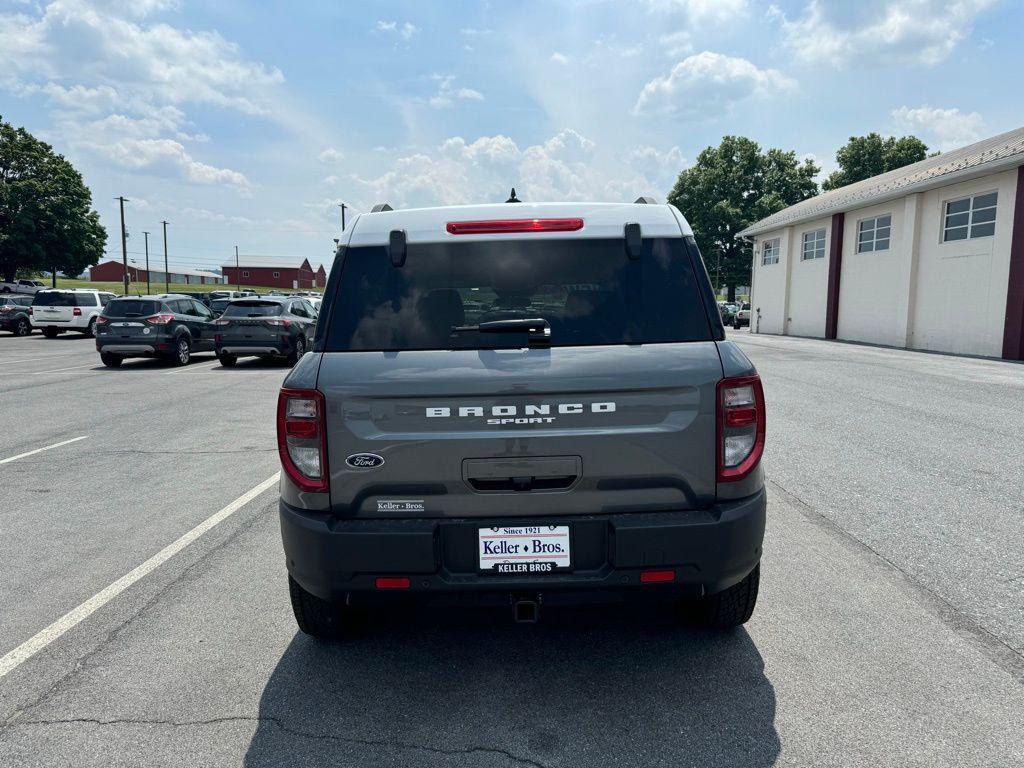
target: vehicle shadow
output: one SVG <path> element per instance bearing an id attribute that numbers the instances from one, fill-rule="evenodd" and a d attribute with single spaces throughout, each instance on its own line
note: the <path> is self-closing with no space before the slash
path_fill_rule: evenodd
<path id="1" fill-rule="evenodd" d="M 599 608 L 550 610 L 537 625 L 512 625 L 510 611 L 426 613 L 421 611 L 374 619 L 355 637 L 341 644 L 323 644 L 297 633 L 275 669 L 261 697 L 259 722 L 244 763 L 251 768 L 282 765 L 567 766 L 633 765 L 642 766 L 771 766 L 780 754 L 780 741 L 774 725 L 776 698 L 759 653 L 745 629 L 723 634 L 683 628 L 653 608 L 606 606 Z"/>

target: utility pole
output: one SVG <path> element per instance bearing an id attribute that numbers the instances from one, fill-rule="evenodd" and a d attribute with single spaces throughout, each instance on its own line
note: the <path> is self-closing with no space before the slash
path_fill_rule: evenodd
<path id="1" fill-rule="evenodd" d="M 341 219 L 342 231 L 344 232 L 346 225 L 345 213 L 347 205 L 343 203 L 338 203 L 341 210 Z"/>
<path id="2" fill-rule="evenodd" d="M 127 295 L 129 288 L 129 279 L 127 255 L 126 244 L 126 234 L 124 216 L 124 203 L 128 200 L 122 196 L 114 199 L 119 200 L 120 206 L 121 235 L 123 264 L 123 276 L 124 294 Z"/>
<path id="3" fill-rule="evenodd" d="M 238 247 L 239 246 L 235 245 L 236 265 L 236 290 L 240 291 L 240 275 L 239 256 Z"/>
<path id="4" fill-rule="evenodd" d="M 148 252 L 148 237 L 150 233 L 146 231 L 143 232 L 145 239 L 145 257 L 146 261 L 147 283 L 147 295 L 151 294 L 150 277 L 149 255 Z"/>
<path id="5" fill-rule="evenodd" d="M 167 237 L 167 226 L 169 222 L 162 220 L 163 230 L 164 255 L 165 267 L 165 293 L 169 293 L 169 277 L 168 260 Z"/>

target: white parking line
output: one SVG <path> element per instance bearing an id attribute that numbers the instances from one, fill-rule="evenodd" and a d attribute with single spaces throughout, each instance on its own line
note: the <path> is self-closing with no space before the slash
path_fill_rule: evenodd
<path id="1" fill-rule="evenodd" d="M 5 676 L 34 655 L 45 648 L 179 552 L 276 483 L 279 472 L 268 478 L 211 516 L 150 558 L 39 632 L 34 636 L 0 658 L 0 679 Z"/>
<path id="2" fill-rule="evenodd" d="M 0 465 L 15 461 L 22 458 L 37 454 L 41 452 L 56 448 L 85 439 L 89 436 L 81 436 L 43 447 L 17 455 L 0 460 Z"/>
<path id="3" fill-rule="evenodd" d="M 26 371 L 21 373 L 34 375 L 63 372 L 67 371 L 78 370 L 85 368 L 93 368 L 99 363 L 93 362 L 88 364 L 56 369 L 51 369 L 40 371 Z"/>
<path id="4" fill-rule="evenodd" d="M 221 366 L 219 361 L 206 368 L 201 368 L 201 363 L 197 365 L 184 366 L 170 371 L 162 372 L 166 375 L 169 375 L 190 372 L 195 372 L 198 370 L 212 370 Z M 207 360 L 202 362 L 208 362 Z"/>

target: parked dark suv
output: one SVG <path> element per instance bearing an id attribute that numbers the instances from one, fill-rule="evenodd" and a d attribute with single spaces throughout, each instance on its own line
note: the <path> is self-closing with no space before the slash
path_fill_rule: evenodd
<path id="1" fill-rule="evenodd" d="M 221 364 L 229 367 L 235 365 L 239 357 L 282 358 L 294 365 L 311 346 L 318 312 L 303 297 L 268 297 L 233 299 L 216 320 L 216 351 Z"/>
<path id="2" fill-rule="evenodd" d="M 104 364 L 109 367 L 117 367 L 127 357 L 160 357 L 175 365 L 183 366 L 189 363 L 193 352 L 214 351 L 214 313 L 199 301 L 183 295 L 163 294 L 156 296 L 128 297 L 118 298 L 109 302 L 96 322 L 96 347 Z"/>
<path id="3" fill-rule="evenodd" d="M 713 292 L 689 225 L 676 208 L 639 201 L 635 204 L 522 204 L 373 212 L 357 217 L 331 268 L 313 348 L 288 375 L 278 398 L 278 444 L 282 464 L 280 516 L 292 604 L 299 629 L 321 638 L 338 638 L 353 607 L 402 599 L 512 606 L 517 621 L 536 621 L 540 605 L 613 598 L 685 602 L 687 616 L 721 629 L 747 622 L 757 599 L 766 507 L 761 459 L 765 437 L 765 403 L 759 376 L 740 348 L 726 339 Z"/>
<path id="4" fill-rule="evenodd" d="M 17 336 L 26 336 L 31 334 L 32 330 L 29 312 L 29 308 L 32 303 L 32 296 L 14 295 L 6 294 L 0 298 L 0 330 L 8 331 Z"/>

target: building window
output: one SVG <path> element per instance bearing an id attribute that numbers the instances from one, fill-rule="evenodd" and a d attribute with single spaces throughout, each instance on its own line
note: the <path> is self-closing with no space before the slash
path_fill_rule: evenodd
<path id="1" fill-rule="evenodd" d="M 778 237 L 773 239 L 764 241 L 762 245 L 762 265 L 776 264 L 779 262 L 780 242 Z"/>
<path id="2" fill-rule="evenodd" d="M 888 250 L 890 246 L 891 224 L 891 214 L 861 221 L 858 224 L 858 232 L 857 253 Z"/>
<path id="3" fill-rule="evenodd" d="M 250 275 L 249 271 L 242 271 L 242 277 L 244 278 L 248 278 L 251 276 Z"/>
<path id="4" fill-rule="evenodd" d="M 946 202 L 945 207 L 943 242 L 994 236 L 997 201 L 997 191 L 967 198 Z"/>
<path id="5" fill-rule="evenodd" d="M 280 276 L 280 272 L 276 271 L 272 273 L 274 278 L 279 278 Z"/>
<path id="6" fill-rule="evenodd" d="M 822 229 L 804 233 L 802 241 L 802 260 L 808 260 L 824 258 L 825 254 L 825 247 L 826 231 L 823 227 Z"/>

